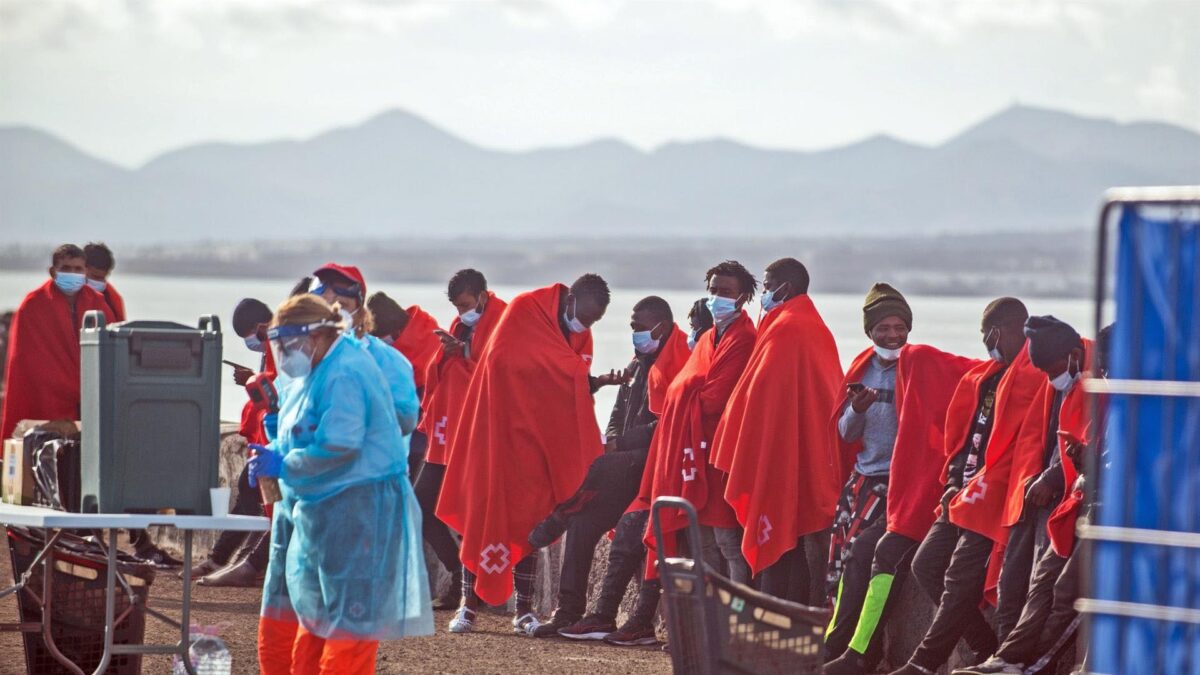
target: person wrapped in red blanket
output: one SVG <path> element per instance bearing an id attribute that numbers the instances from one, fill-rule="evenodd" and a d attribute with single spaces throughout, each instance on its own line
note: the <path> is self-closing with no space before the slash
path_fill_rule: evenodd
<path id="1" fill-rule="evenodd" d="M 9 342 L 6 369 L 6 386 L 2 418 L 0 422 L 0 438 L 9 438 L 21 420 L 78 420 L 80 412 L 81 384 L 79 335 L 84 314 L 92 310 L 102 311 L 107 323 L 116 319 L 102 296 L 85 283 L 85 253 L 77 246 L 65 243 L 54 251 L 47 281 L 26 295 L 14 315 L 9 330 Z"/>
<path id="2" fill-rule="evenodd" d="M 1066 648 L 1075 636 L 1079 621 L 1074 605 L 1079 593 L 1081 561 L 1075 550 L 1075 527 L 1084 503 L 1084 480 L 1079 471 L 1091 449 L 1102 442 L 1095 430 L 1103 428 L 1103 424 L 1091 424 L 1094 400 L 1085 393 L 1079 379 L 1081 371 L 1091 371 L 1095 377 L 1107 377 L 1107 352 L 1112 325 L 1099 332 L 1094 347 L 1085 339 L 1075 343 L 1064 357 L 1042 363 L 1043 381 L 1066 382 L 1068 388 L 1062 400 L 1056 433 L 1043 441 L 1056 443 L 1064 472 L 1065 484 L 1070 486 L 1048 520 L 1049 546 L 1036 563 L 1022 611 L 1016 624 L 1006 635 L 995 655 L 980 665 L 954 671 L 966 675 L 1020 672 L 1058 672 L 1057 661 L 1063 653 L 1070 655 L 1079 651 Z M 1105 402 L 1101 399 L 1099 411 L 1103 415 Z"/>
<path id="3" fill-rule="evenodd" d="M 578 489 L 592 460 L 602 452 L 601 435 L 595 416 L 591 394 L 597 383 L 588 375 L 593 346 L 590 327 L 603 316 L 610 299 L 607 283 L 597 275 L 587 273 L 568 287 L 558 284 L 520 294 L 510 302 L 479 359 L 464 399 L 461 414 L 450 430 L 449 460 L 437 508 L 437 517 L 462 535 L 463 602 L 450 623 L 451 632 L 471 631 L 479 599 L 495 605 L 507 600 L 515 585 L 517 600 L 513 628 L 518 634 L 531 635 L 540 624 L 532 609 L 536 562 L 527 539 L 532 528 Z"/>
<path id="4" fill-rule="evenodd" d="M 100 243 L 89 243 L 84 247 L 86 284 L 103 296 L 112 312 L 114 321 L 121 322 L 126 320 L 127 316 L 123 297 L 118 292 L 109 279 L 115 264 L 115 259 L 112 252 L 107 245 Z"/>
<path id="5" fill-rule="evenodd" d="M 835 442 L 826 415 L 835 404 L 843 374 L 834 338 L 808 294 L 809 274 L 804 265 L 791 257 L 772 262 L 765 270 L 762 306 L 765 313 L 759 324 L 757 340 L 745 371 L 735 387 L 712 442 L 713 465 L 729 475 L 724 495 L 745 532 L 740 547 L 753 575 L 762 574 L 760 591 L 809 605 L 813 578 L 821 579 L 824 566 L 811 571 L 808 548 L 823 549 L 810 543 L 813 535 L 826 532 L 832 521 L 843 476 Z"/>
<path id="6" fill-rule="evenodd" d="M 426 455 L 415 480 L 414 488 L 423 516 L 423 537 L 452 578 L 443 595 L 434 600 L 434 609 L 453 609 L 458 606 L 461 596 L 461 566 L 457 543 L 446 524 L 437 518 L 435 512 L 444 478 L 451 423 L 457 422 L 471 377 L 482 353 L 508 305 L 488 289 L 486 277 L 475 269 L 463 269 L 455 273 L 448 283 L 447 297 L 458 313 L 447 332 L 438 334 L 441 341 L 440 353 L 428 366 L 424 379 L 421 420 L 417 429 L 428 439 Z"/>
<path id="7" fill-rule="evenodd" d="M 710 463 L 711 441 L 734 387 L 744 371 L 754 347 L 757 332 L 743 305 L 751 299 L 759 286 L 753 275 L 737 261 L 725 261 L 708 270 L 705 281 L 709 292 L 708 306 L 715 327 L 701 334 L 689 358 L 666 391 L 659 427 L 652 442 L 638 496 L 630 510 L 648 509 L 659 496 L 685 497 L 696 508 L 704 538 L 703 551 L 692 553 L 717 570 L 725 570 L 734 581 L 749 583 L 750 571 L 741 552 L 742 532 L 733 509 L 725 500 L 726 475 Z M 662 531 L 667 540 L 656 542 L 652 526 L 646 528 L 647 578 L 657 578 L 654 553 L 659 545 L 668 556 L 677 552 L 677 533 L 687 525 L 685 515 L 671 510 L 662 511 Z"/>
<path id="8" fill-rule="evenodd" d="M 843 560 L 841 579 L 836 579 L 837 593 L 833 619 L 826 636 L 827 672 L 864 672 L 882 657 L 883 628 L 907 578 L 912 555 L 932 523 L 941 487 L 938 479 L 944 456 L 943 439 L 946 411 L 959 378 L 978 361 L 947 353 L 927 345 L 908 344 L 913 312 L 902 294 L 889 285 L 877 282 L 867 294 L 863 307 L 864 329 L 874 344 L 855 358 L 841 387 L 846 395 L 833 406 L 831 424 L 836 430 L 844 476 L 850 474 L 842 494 L 830 554 L 831 567 Z"/>

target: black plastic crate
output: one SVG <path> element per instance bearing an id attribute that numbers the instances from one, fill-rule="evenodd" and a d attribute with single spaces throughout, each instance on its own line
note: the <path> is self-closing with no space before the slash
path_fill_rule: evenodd
<path id="1" fill-rule="evenodd" d="M 98 550 L 79 537 L 63 534 L 64 539 L 54 547 L 52 564 L 54 571 L 52 590 L 52 637 L 61 653 L 86 672 L 92 672 L 102 659 L 104 644 L 105 596 L 107 561 L 102 555 L 88 551 L 89 547 Z M 113 615 L 117 618 L 113 644 L 140 644 L 144 642 L 145 615 L 144 606 L 156 572 L 151 565 L 118 562 L 118 571 L 126 580 L 137 599 L 133 605 L 118 580 Z M 28 569 L 44 543 L 40 535 L 23 528 L 8 528 L 7 534 L 15 582 L 20 572 Z M 71 674 L 50 653 L 40 632 L 23 632 L 27 672 L 48 675 Z M 41 623 L 44 566 L 40 563 L 32 569 L 28 582 L 17 595 L 21 622 Z M 113 655 L 106 673 L 138 674 L 141 666 L 141 655 Z"/>
<path id="2" fill-rule="evenodd" d="M 667 616 L 673 672 L 690 674 L 735 673 L 765 674 L 784 673 L 822 673 L 824 632 L 830 618 L 829 610 L 786 601 L 731 581 L 700 562 L 684 558 L 663 558 L 660 544 L 659 565 Z M 700 551 L 700 537 L 694 509 L 685 499 L 659 498 L 653 509 L 656 538 L 662 539 L 657 516 L 661 508 L 678 508 L 688 515 L 689 523 L 685 530 L 689 551 Z"/>

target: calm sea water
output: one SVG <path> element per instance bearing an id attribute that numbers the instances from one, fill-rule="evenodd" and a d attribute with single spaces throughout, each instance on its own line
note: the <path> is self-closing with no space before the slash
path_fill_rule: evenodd
<path id="1" fill-rule="evenodd" d="M 125 298 L 130 318 L 174 321 L 194 326 L 201 315 L 217 314 L 224 330 L 224 359 L 254 367 L 259 361 L 232 331 L 230 314 L 240 298 L 257 297 L 272 307 L 284 299 L 292 284 L 285 280 L 188 278 L 124 275 L 117 273 L 112 280 Z M 911 340 L 970 356 L 985 358 L 979 327 L 981 311 L 992 298 L 908 296 L 915 317 Z M 644 296 L 656 293 L 670 302 L 680 326 L 686 330 L 686 314 L 692 302 L 704 293 L 699 287 L 694 292 L 658 291 L 651 289 L 616 289 L 607 315 L 594 328 L 595 353 L 594 372 L 623 367 L 632 356 L 628 319 L 633 305 Z M 836 338 L 843 367 L 868 344 L 862 329 L 862 295 L 813 294 L 813 299 Z M 383 290 L 404 306 L 418 304 L 434 315 L 445 328 L 455 314 L 445 295 L 444 284 L 370 284 L 370 291 Z M 1087 300 L 1035 298 L 1026 302 L 1031 314 L 1052 314 L 1073 325 L 1085 335 L 1092 335 L 1093 303 Z M 24 295 L 44 281 L 46 276 L 33 273 L 0 271 L 0 311 L 17 306 Z M 222 385 L 222 419 L 238 420 L 245 397 L 244 391 L 227 378 Z M 612 405 L 615 388 L 604 388 L 596 395 L 596 409 L 603 428 Z M 525 289 L 501 286 L 493 289 L 506 299 Z"/>

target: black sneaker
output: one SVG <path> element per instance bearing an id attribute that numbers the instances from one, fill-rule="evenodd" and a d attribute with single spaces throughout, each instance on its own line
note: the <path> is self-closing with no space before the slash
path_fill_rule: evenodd
<path id="1" fill-rule="evenodd" d="M 658 640 L 653 625 L 648 623 L 628 621 L 622 627 L 602 639 L 608 644 L 619 646 L 644 646 L 657 644 Z"/>
<path id="2" fill-rule="evenodd" d="M 535 550 L 539 550 L 552 544 L 562 536 L 565 531 L 568 523 L 556 513 L 552 514 L 536 526 L 530 534 L 528 538 L 528 542 Z"/>
<path id="3" fill-rule="evenodd" d="M 602 640 L 612 633 L 616 631 L 615 622 L 603 616 L 594 614 L 589 615 L 569 626 L 560 630 L 559 635 L 566 638 L 577 640 Z"/>
<path id="4" fill-rule="evenodd" d="M 557 609 L 549 622 L 541 624 L 532 631 L 531 635 L 536 638 L 555 637 L 559 637 L 559 631 L 568 627 L 576 623 L 579 619 L 578 615 L 569 614 Z"/>
<path id="5" fill-rule="evenodd" d="M 823 672 L 827 675 L 864 675 L 867 671 L 864 656 L 851 649 L 848 648 L 841 656 L 825 664 Z"/>

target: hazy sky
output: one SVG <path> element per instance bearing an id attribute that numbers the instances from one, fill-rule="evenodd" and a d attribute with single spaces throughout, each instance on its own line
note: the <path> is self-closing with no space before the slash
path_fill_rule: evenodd
<path id="1" fill-rule="evenodd" d="M 390 107 L 406 108 L 469 140 L 501 149 L 568 144 L 614 135 L 648 149 L 667 140 L 727 136 L 758 145 L 803 148 L 829 147 L 881 132 L 920 142 L 938 142 L 1014 101 L 1121 119 L 1160 119 L 1200 129 L 1200 0 L 718 0 L 656 3 L 613 0 L 500 0 L 489 2 L 403 0 L 0 0 L 0 123 L 39 126 L 105 158 L 134 166 L 164 150 L 203 140 L 249 141 L 310 135 L 331 127 L 356 123 Z"/>

